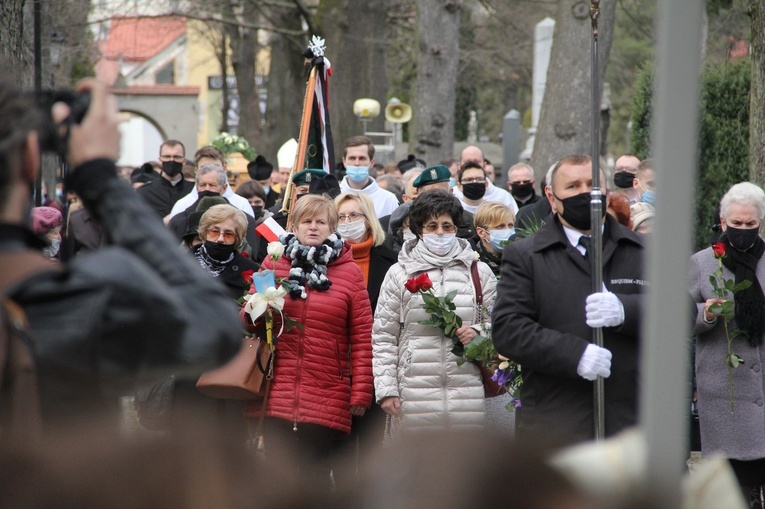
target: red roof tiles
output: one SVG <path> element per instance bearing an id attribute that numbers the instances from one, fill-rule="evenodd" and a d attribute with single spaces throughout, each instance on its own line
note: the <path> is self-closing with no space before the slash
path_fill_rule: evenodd
<path id="1" fill-rule="evenodd" d="M 115 60 L 122 56 L 124 61 L 144 61 L 156 55 L 186 32 L 186 18 L 160 17 L 147 18 L 143 17 L 114 17 L 111 21 L 108 37 L 102 47 L 102 54 L 106 59 Z"/>

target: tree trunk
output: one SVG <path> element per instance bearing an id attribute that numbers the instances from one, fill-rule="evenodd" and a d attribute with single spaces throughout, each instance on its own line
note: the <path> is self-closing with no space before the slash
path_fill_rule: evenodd
<path id="1" fill-rule="evenodd" d="M 372 98 L 381 103 L 381 115 L 367 125 L 368 131 L 382 131 L 384 126 L 384 111 L 388 86 L 386 73 L 385 24 L 389 0 L 370 0 L 363 2 L 356 0 L 322 0 L 316 15 L 316 25 L 320 35 L 326 39 L 327 56 L 332 64 L 333 75 L 330 81 L 330 117 L 338 162 L 342 154 L 342 146 L 347 138 L 362 134 L 363 128 L 359 120 L 353 113 L 353 102 L 360 98 Z M 371 140 L 376 144 L 384 143 L 383 139 L 375 137 Z"/>
<path id="2" fill-rule="evenodd" d="M 751 72 L 749 126 L 750 177 L 751 181 L 761 186 L 765 185 L 765 0 L 749 0 L 749 11 L 751 22 Z"/>
<path id="3" fill-rule="evenodd" d="M 2 56 L 8 64 L 14 83 L 20 85 L 32 79 L 26 80 L 25 76 L 32 70 L 28 59 L 29 55 L 24 51 L 24 10 L 25 0 L 3 0 L 0 4 L 0 49 Z"/>
<path id="4" fill-rule="evenodd" d="M 232 54 L 231 62 L 236 77 L 239 102 L 239 124 L 237 130 L 237 134 L 244 137 L 257 151 L 261 128 L 261 114 L 257 87 L 255 79 L 256 63 L 256 57 L 258 49 L 257 30 L 240 26 L 226 25 L 226 31 L 231 44 Z M 252 8 L 247 6 L 241 18 L 250 20 L 255 18 L 255 14 Z M 228 16 L 234 18 L 234 12 L 230 2 L 225 8 Z"/>
<path id="5" fill-rule="evenodd" d="M 593 112 L 591 93 L 591 55 L 592 27 L 589 12 L 590 3 L 579 0 L 559 0 L 545 92 L 531 162 L 538 180 L 542 178 L 552 164 L 568 154 L 592 154 L 591 120 Z M 615 0 L 601 0 L 600 7 L 598 49 L 599 68 L 598 73 L 598 84 L 601 91 L 612 40 L 615 17 Z"/>
<path id="6" fill-rule="evenodd" d="M 308 46 L 301 37 L 272 33 L 270 40 L 271 54 L 267 88 L 268 89 L 265 126 L 258 144 L 258 151 L 276 167 L 276 154 L 280 146 L 291 138 L 298 138 L 307 75 L 303 71 L 303 62 L 302 51 Z M 272 7 L 271 18 L 276 25 L 287 30 L 301 30 L 301 17 L 297 9 Z"/>
<path id="7" fill-rule="evenodd" d="M 461 0 L 417 0 L 417 36 L 418 50 L 416 96 L 414 103 L 415 113 L 414 135 L 410 143 L 411 150 L 430 165 L 436 164 L 442 159 L 453 156 L 456 89 L 459 55 L 459 33 L 461 10 Z"/>

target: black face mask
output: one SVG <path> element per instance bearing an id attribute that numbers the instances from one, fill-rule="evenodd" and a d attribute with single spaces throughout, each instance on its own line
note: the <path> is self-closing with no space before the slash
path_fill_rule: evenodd
<path id="1" fill-rule="evenodd" d="M 621 171 L 614 174 L 614 182 L 617 187 L 623 189 L 633 188 L 633 180 L 635 179 L 635 175 L 631 173 L 625 171 Z"/>
<path id="2" fill-rule="evenodd" d="M 522 184 L 512 184 L 511 190 L 511 194 L 515 197 L 521 199 L 529 197 L 534 194 L 533 184 L 530 182 Z"/>
<path id="3" fill-rule="evenodd" d="M 591 218 L 590 207 L 591 197 L 590 192 L 585 192 L 563 199 L 554 195 L 557 199 L 561 201 L 563 205 L 563 213 L 559 215 L 572 227 L 578 230 L 587 231 L 591 229 Z M 605 203 L 606 199 L 605 195 L 601 195 L 602 207 L 602 217 L 605 217 L 606 211 L 606 207 Z"/>
<path id="4" fill-rule="evenodd" d="M 220 262 L 226 262 L 236 249 L 236 244 L 229 245 L 211 241 L 204 241 L 204 247 L 208 255 L 213 259 Z"/>
<path id="5" fill-rule="evenodd" d="M 259 218 L 260 217 L 264 207 L 262 206 L 252 206 L 253 212 L 254 212 L 254 216 L 255 218 Z"/>
<path id="6" fill-rule="evenodd" d="M 210 190 L 204 190 L 206 191 L 199 192 L 198 195 L 198 200 L 201 200 L 202 198 L 209 197 L 219 197 L 220 195 L 221 194 Z"/>
<path id="7" fill-rule="evenodd" d="M 182 163 L 174 161 L 164 161 L 162 164 L 162 171 L 170 177 L 174 177 L 181 173 L 183 167 Z"/>
<path id="8" fill-rule="evenodd" d="M 753 246 L 757 239 L 759 234 L 759 228 L 743 229 L 739 228 L 735 228 L 728 226 L 726 232 L 727 239 L 731 246 L 741 251 L 745 251 Z"/>
<path id="9" fill-rule="evenodd" d="M 483 198 L 486 192 L 486 183 L 469 183 L 467 184 L 463 184 L 462 187 L 463 194 L 467 199 L 474 200 L 479 200 Z"/>

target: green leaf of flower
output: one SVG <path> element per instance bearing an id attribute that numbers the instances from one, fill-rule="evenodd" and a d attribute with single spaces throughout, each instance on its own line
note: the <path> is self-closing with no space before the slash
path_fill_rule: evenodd
<path id="1" fill-rule="evenodd" d="M 744 280 L 734 285 L 731 289 L 732 292 L 735 293 L 741 290 L 743 290 L 749 288 L 752 284 L 752 282 L 748 280 Z"/>

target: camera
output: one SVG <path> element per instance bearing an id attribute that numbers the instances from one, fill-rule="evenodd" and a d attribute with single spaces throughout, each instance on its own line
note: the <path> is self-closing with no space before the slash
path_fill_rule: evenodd
<path id="1" fill-rule="evenodd" d="M 87 113 L 90 103 L 90 92 L 79 93 L 69 90 L 61 90 L 43 90 L 35 93 L 35 100 L 41 115 L 41 124 L 37 129 L 41 150 L 57 153 L 65 161 L 70 126 L 81 122 Z M 57 124 L 52 117 L 52 111 L 53 105 L 58 102 L 64 103 L 70 107 L 70 113 L 63 122 Z"/>

